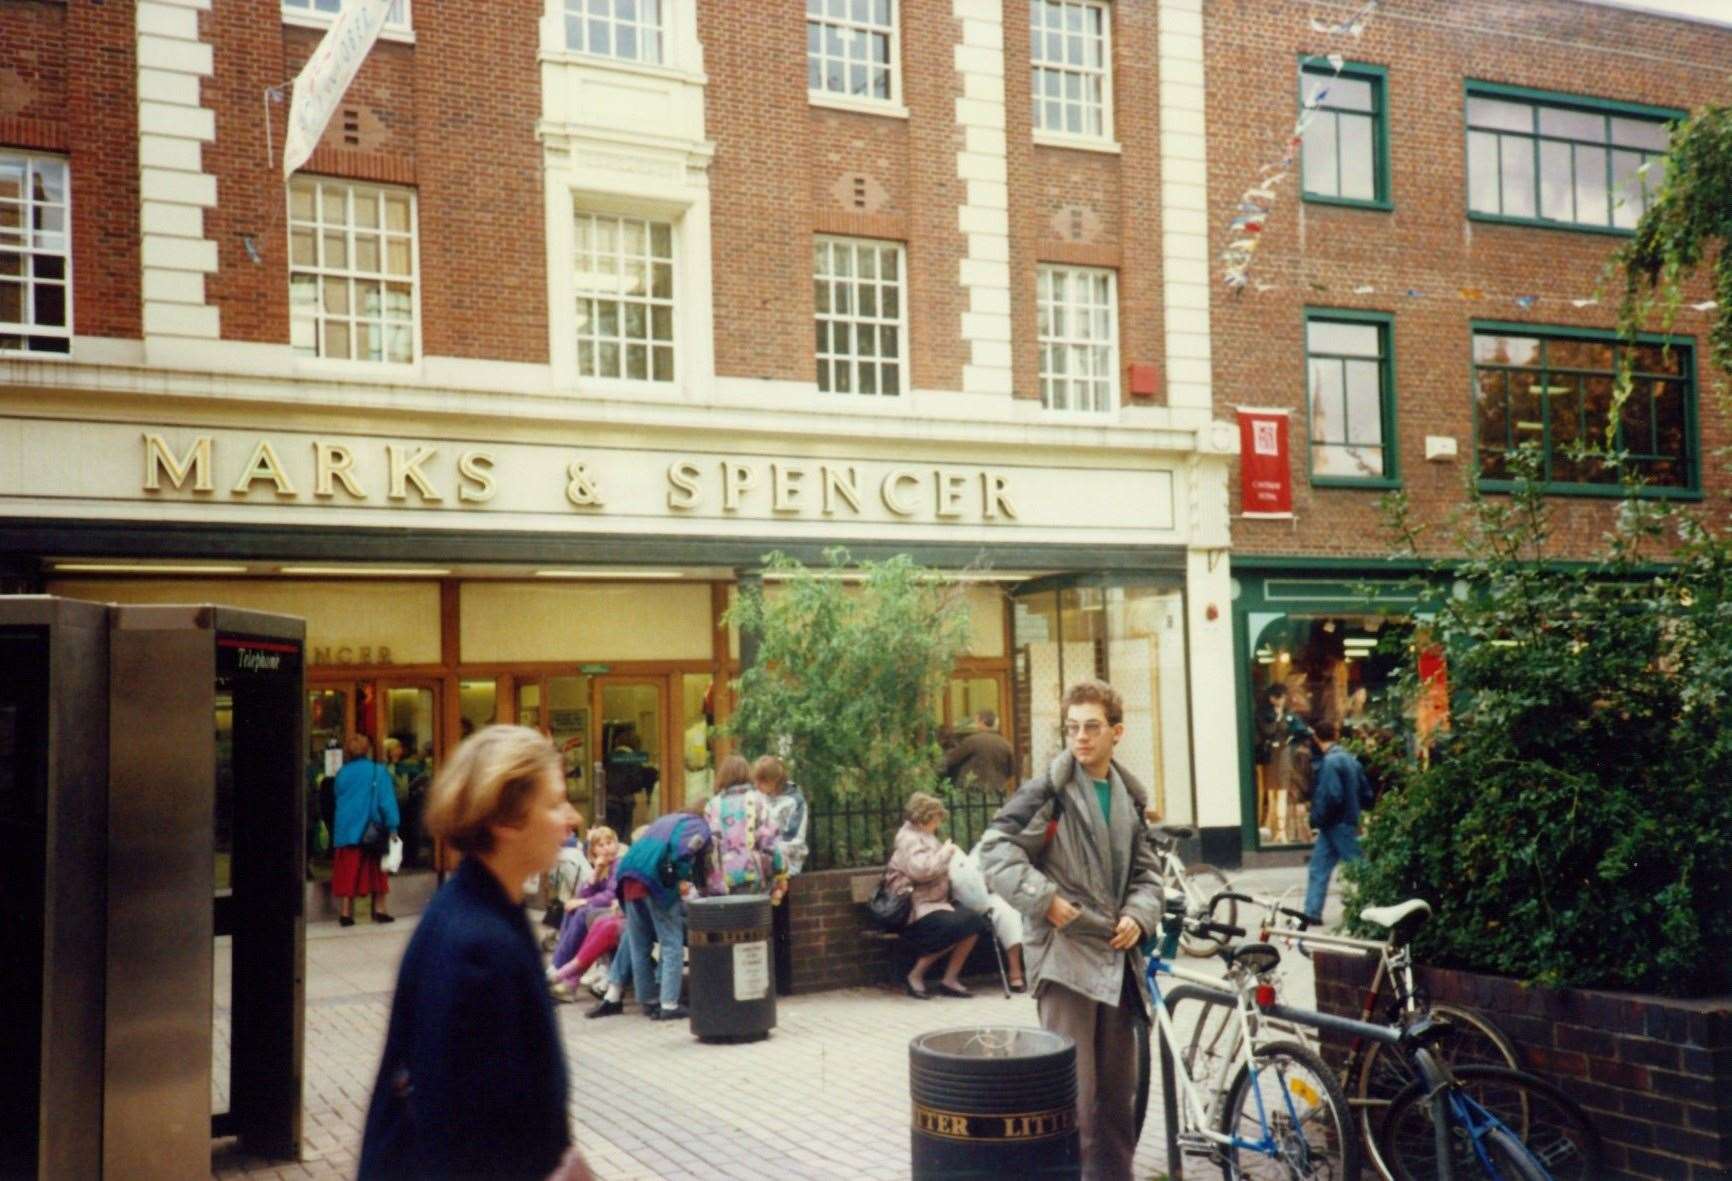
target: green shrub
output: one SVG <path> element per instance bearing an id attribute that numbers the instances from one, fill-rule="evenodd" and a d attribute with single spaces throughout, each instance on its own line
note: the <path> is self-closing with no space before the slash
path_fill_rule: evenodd
<path id="1" fill-rule="evenodd" d="M 967 611 L 954 583 L 942 580 L 905 555 L 855 566 L 844 549 L 827 550 L 828 569 L 814 571 L 778 552 L 765 560 L 775 591 L 745 590 L 725 618 L 758 641 L 756 659 L 736 684 L 737 704 L 724 731 L 751 753 L 779 752 L 792 778 L 806 789 L 815 821 L 811 833 L 815 864 L 858 865 L 882 861 L 908 795 L 917 789 L 939 793 L 941 758 L 935 730 L 946 679 L 966 640 Z"/>
<path id="2" fill-rule="evenodd" d="M 1424 962 L 1502 974 L 1554 985 L 1625 988 L 1687 995 L 1732 990 L 1732 735 L 1732 552 L 1689 517 L 1633 498 L 1624 503 L 1604 563 L 1570 568 L 1546 561 L 1551 521 L 1538 486 L 1525 478 L 1510 497 L 1474 499 L 1455 539 L 1463 558 L 1437 564 L 1433 585 L 1450 587 L 1420 627 L 1446 654 L 1452 721 L 1428 767 L 1415 769 L 1372 812 L 1365 841 L 1366 863 L 1349 868 L 1349 920 L 1365 906 L 1424 896 L 1436 912 L 1415 943 Z M 1388 506 L 1410 553 L 1418 540 L 1399 497 Z M 1644 564 L 1642 556 L 1663 542 L 1676 546 L 1662 566 Z"/>

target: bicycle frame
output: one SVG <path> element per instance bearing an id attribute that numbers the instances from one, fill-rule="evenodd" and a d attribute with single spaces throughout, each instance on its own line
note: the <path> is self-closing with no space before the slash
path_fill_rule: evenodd
<path id="1" fill-rule="evenodd" d="M 1204 988 L 1212 1002 L 1233 1004 L 1243 1036 L 1238 1037 L 1239 1061 L 1255 1079 L 1259 1071 L 1253 1052 L 1255 1023 L 1262 1018 L 1249 989 L 1241 987 L 1232 992 L 1222 989 L 1223 979 L 1180 967 L 1157 953 L 1150 956 L 1146 971 L 1155 1004 L 1156 1020 L 1161 1036 L 1170 1047 L 1178 1044 L 1177 1034 L 1160 989 L 1159 978 L 1165 976 Z M 1218 1087 L 1211 1103 L 1205 1109 L 1198 1088 L 1180 1054 L 1172 1054 L 1176 1090 L 1182 1100 L 1190 1128 L 1175 1129 L 1175 1134 L 1186 1131 L 1216 1146 L 1254 1152 L 1274 1158 L 1277 1148 L 1260 1088 L 1254 1087 L 1261 1137 L 1255 1142 L 1236 1135 L 1215 1131 L 1213 1125 L 1219 1121 L 1225 1092 Z M 1283 1097 L 1290 1120 L 1297 1126 L 1301 1119 L 1284 1087 Z"/>

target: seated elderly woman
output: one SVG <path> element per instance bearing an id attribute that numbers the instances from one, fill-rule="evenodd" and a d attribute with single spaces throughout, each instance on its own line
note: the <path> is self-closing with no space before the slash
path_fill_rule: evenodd
<path id="1" fill-rule="evenodd" d="M 948 865 L 958 849 L 950 839 L 940 842 L 935 834 L 948 815 L 942 802 L 928 793 L 915 792 L 905 808 L 905 823 L 897 833 L 887 871 L 888 887 L 895 893 L 912 892 L 910 918 L 901 935 L 917 956 L 904 984 L 909 995 L 926 1001 L 932 994 L 924 986 L 925 972 L 948 951 L 949 957 L 936 991 L 945 996 L 966 997 L 972 994 L 959 981 L 960 972 L 978 937 L 992 933 L 984 915 L 953 905 Z"/>

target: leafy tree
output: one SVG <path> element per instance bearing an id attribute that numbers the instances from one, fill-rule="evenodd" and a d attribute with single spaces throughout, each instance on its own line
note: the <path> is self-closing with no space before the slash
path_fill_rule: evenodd
<path id="1" fill-rule="evenodd" d="M 1618 515 L 1601 562 L 1567 565 L 1551 561 L 1549 512 L 1532 452 L 1519 458 L 1520 477 L 1509 497 L 1474 497 L 1452 530 L 1455 557 L 1434 563 L 1426 635 L 1445 652 L 1452 724 L 1430 760 L 1373 810 L 1366 837 L 1367 862 L 1350 868 L 1349 919 L 1366 906 L 1424 896 L 1435 909 L 1415 948 L 1424 961 L 1561 985 L 1630 988 L 1688 994 L 1732 989 L 1732 962 L 1724 954 L 1732 925 L 1732 553 L 1690 517 L 1631 497 Z M 1415 555 L 1422 538 L 1399 497 L 1387 505 L 1404 553 Z M 1647 565 L 1642 555 L 1667 536 L 1678 538 L 1672 563 Z M 1405 690 L 1420 690 L 1409 668 Z"/>
<path id="2" fill-rule="evenodd" d="M 935 724 L 946 679 L 967 638 L 967 610 L 954 584 L 938 579 L 907 556 L 853 565 L 846 549 L 826 550 L 826 567 L 815 571 L 780 553 L 768 555 L 765 569 L 775 589 L 743 591 L 726 620 L 758 640 L 757 657 L 736 684 L 737 706 L 724 731 L 750 752 L 778 752 L 810 797 L 814 816 L 844 817 L 840 822 L 814 826 L 811 836 L 818 864 L 869 864 L 886 856 L 883 816 L 893 816 L 913 790 L 938 791 L 940 758 Z"/>

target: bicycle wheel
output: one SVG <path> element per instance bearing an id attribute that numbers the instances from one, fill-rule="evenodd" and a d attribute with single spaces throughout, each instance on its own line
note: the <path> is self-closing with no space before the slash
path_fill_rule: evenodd
<path id="1" fill-rule="evenodd" d="M 1182 885 L 1193 910 L 1201 910 L 1215 895 L 1232 890 L 1231 883 L 1223 871 L 1205 862 L 1187 866 L 1182 877 Z M 1226 946 L 1226 937 L 1203 937 L 1187 932 L 1180 936 L 1180 948 L 1185 954 L 1199 958 L 1211 957 Z M 1229 925 L 1237 925 L 1237 902 L 1227 901 L 1213 916 L 1216 921 Z"/>
<path id="2" fill-rule="evenodd" d="M 1359 1140 L 1349 1118 L 1347 1101 L 1337 1079 L 1316 1054 L 1295 1042 L 1274 1042 L 1257 1047 L 1252 1069 L 1241 1065 L 1229 1090 L 1220 1130 L 1242 1143 L 1222 1148 L 1222 1169 L 1227 1180 L 1267 1178 L 1288 1181 L 1298 1177 L 1324 1181 L 1356 1181 L 1361 1172 Z"/>
<path id="3" fill-rule="evenodd" d="M 1387 1179 L 1393 1176 L 1383 1159 L 1377 1133 L 1392 1100 L 1416 1078 L 1412 1066 L 1396 1048 L 1373 1042 L 1362 1061 L 1355 1081 L 1353 1102 L 1368 1161 L 1379 1177 Z M 1430 1005 L 1429 1015 L 1447 1020 L 1455 1030 L 1451 1037 L 1433 1048 L 1433 1053 L 1449 1068 L 1471 1065 L 1490 1065 L 1514 1069 L 1519 1066 L 1514 1045 L 1507 1036 L 1487 1019 L 1471 1011 L 1448 1004 Z"/>
<path id="4" fill-rule="evenodd" d="M 1214 1001 L 1203 989 L 1193 985 L 1181 984 L 1164 992 L 1164 1002 L 1173 1020 L 1178 1040 L 1171 1048 L 1200 1092 L 1216 1095 L 1224 1091 L 1238 1045 L 1238 1028 L 1236 1010 L 1232 1004 Z"/>
<path id="5" fill-rule="evenodd" d="M 1480 1143 L 1492 1165 L 1482 1159 L 1465 1127 L 1454 1127 L 1450 1143 L 1457 1178 L 1545 1178 L 1551 1181 L 1587 1181 L 1603 1175 L 1599 1137 L 1579 1106 L 1550 1083 L 1523 1072 L 1495 1066 L 1467 1065 L 1453 1071 L 1459 1096 L 1493 1119 Z M 1432 1109 L 1425 1101 L 1424 1083 L 1415 1080 L 1391 1103 L 1380 1131 L 1383 1155 L 1397 1181 L 1429 1181 L 1439 1175 Z"/>

